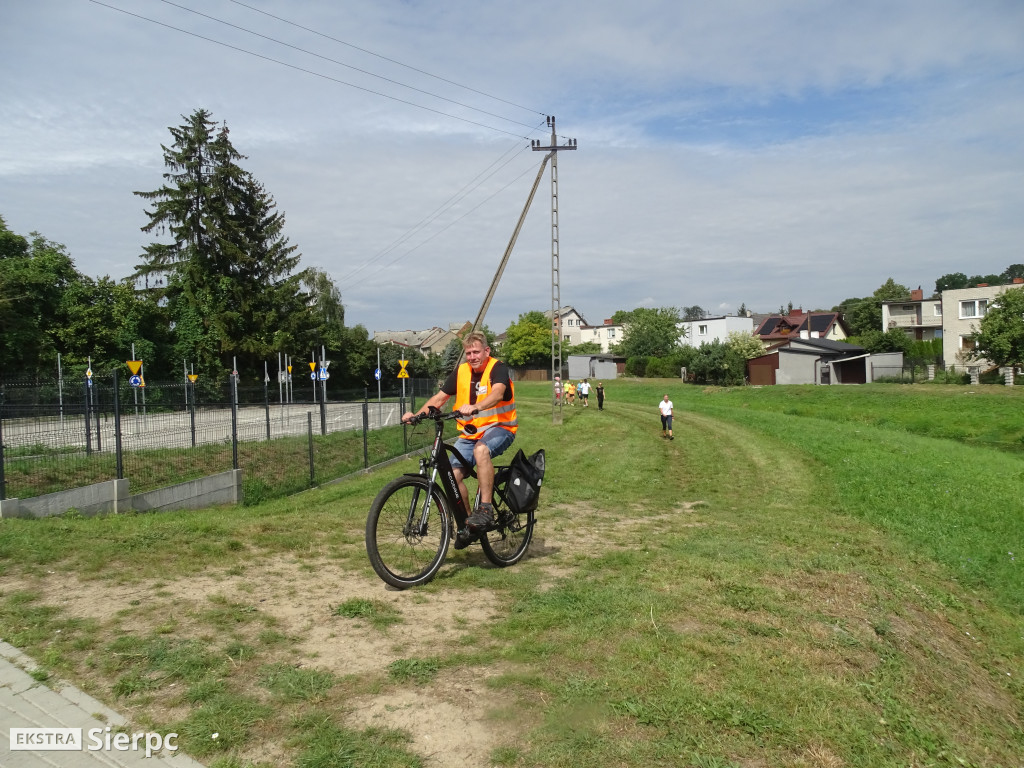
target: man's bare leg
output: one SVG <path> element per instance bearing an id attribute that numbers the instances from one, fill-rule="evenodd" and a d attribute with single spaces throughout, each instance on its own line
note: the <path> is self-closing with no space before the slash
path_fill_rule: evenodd
<path id="1" fill-rule="evenodd" d="M 476 469 L 481 504 L 491 504 L 493 499 L 494 469 L 489 448 L 480 440 L 474 448 L 474 458 L 476 462 Z"/>

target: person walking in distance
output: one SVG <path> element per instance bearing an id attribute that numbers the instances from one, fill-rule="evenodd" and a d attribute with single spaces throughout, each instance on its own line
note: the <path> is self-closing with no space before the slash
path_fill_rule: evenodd
<path id="1" fill-rule="evenodd" d="M 589 407 L 589 394 L 591 386 L 587 379 L 583 379 L 578 386 L 578 392 L 580 397 L 581 405 L 584 407 Z"/>
<path id="2" fill-rule="evenodd" d="M 605 396 L 603 384 L 602 382 L 598 382 L 595 387 L 595 391 L 597 399 L 598 409 L 599 411 L 603 410 L 603 407 Z"/>
<path id="3" fill-rule="evenodd" d="M 665 394 L 662 401 L 658 404 L 661 415 L 661 419 L 663 431 L 663 437 L 674 440 L 672 425 L 673 403 L 669 398 L 669 394 Z"/>
<path id="4" fill-rule="evenodd" d="M 560 405 L 562 396 L 562 383 L 559 376 L 556 375 L 554 378 L 554 401 L 556 406 Z"/>
<path id="5" fill-rule="evenodd" d="M 513 384 L 506 364 L 490 356 L 490 349 L 485 334 L 473 331 L 462 341 L 467 361 L 454 370 L 442 385 L 439 392 L 426 401 L 417 413 L 426 413 L 431 407 L 440 408 L 455 394 L 454 409 L 465 417 L 457 421 L 463 435 L 452 445 L 471 467 L 475 465 L 480 499 L 477 507 L 467 519 L 466 524 L 471 534 L 482 532 L 493 522 L 493 491 L 495 470 L 492 461 L 509 447 L 515 438 L 518 426 Z M 467 471 L 456 460 L 453 472 L 463 498 L 469 499 L 464 482 Z M 463 430 L 467 423 L 477 428 L 472 435 Z M 407 423 L 415 415 L 409 411 L 401 419 Z"/>

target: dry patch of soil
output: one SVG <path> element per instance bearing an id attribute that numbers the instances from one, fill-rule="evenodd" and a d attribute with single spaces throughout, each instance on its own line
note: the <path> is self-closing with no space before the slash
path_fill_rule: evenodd
<path id="1" fill-rule="evenodd" d="M 342 570 L 330 562 L 299 562 L 283 557 L 263 559 L 246 567 L 244 575 L 208 574 L 152 584 L 111 584 L 96 580 L 82 581 L 75 574 L 51 572 L 45 578 L 8 582 L 10 590 L 29 589 L 40 594 L 42 603 L 59 607 L 66 616 L 114 624 L 119 616 L 129 615 L 132 632 L 144 637 L 169 620 L 178 622 L 177 636 L 191 636 L 189 618 L 215 606 L 213 598 L 254 607 L 272 621 L 275 630 L 297 641 L 289 649 L 304 665 L 339 675 L 387 674 L 388 665 L 399 659 L 434 657 L 468 633 L 476 633 L 496 616 L 492 593 L 475 589 L 471 596 L 460 590 L 434 592 L 389 590 L 378 578 Z M 428 757 L 430 765 L 470 768 L 487 764 L 487 755 L 506 735 L 486 718 L 488 697 L 482 681 L 488 670 L 472 670 L 469 674 L 443 673 L 428 685 L 352 700 L 352 727 L 373 725 L 404 730 L 413 736 L 412 748 Z M 366 622 L 333 615 L 336 606 L 358 597 L 390 604 L 403 619 L 383 632 Z M 159 714 L 175 716 L 169 709 Z"/>

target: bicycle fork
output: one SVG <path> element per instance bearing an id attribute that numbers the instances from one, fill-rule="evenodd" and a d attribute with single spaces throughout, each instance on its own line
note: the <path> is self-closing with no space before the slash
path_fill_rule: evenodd
<path id="1" fill-rule="evenodd" d="M 414 487 L 407 514 L 407 518 L 403 533 L 407 537 L 416 537 L 421 538 L 426 536 L 428 532 L 428 524 L 432 498 L 431 489 L 436 483 L 436 467 L 430 479 L 430 485 L 425 489 L 418 487 Z M 425 499 L 421 511 L 419 503 L 420 495 L 425 493 Z M 426 476 L 426 467 L 421 465 L 421 476 Z M 418 521 L 416 515 L 419 509 Z"/>

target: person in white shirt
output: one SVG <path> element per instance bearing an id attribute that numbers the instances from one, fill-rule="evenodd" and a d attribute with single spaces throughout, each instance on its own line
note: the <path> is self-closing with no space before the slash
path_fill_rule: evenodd
<path id="1" fill-rule="evenodd" d="M 659 409 L 661 413 L 661 419 L 663 430 L 663 437 L 674 440 L 672 425 L 673 404 L 666 393 L 659 405 Z"/>
<path id="2" fill-rule="evenodd" d="M 583 379 L 578 386 L 578 393 L 580 397 L 581 404 L 585 407 L 589 407 L 589 393 L 591 385 L 587 379 Z"/>

